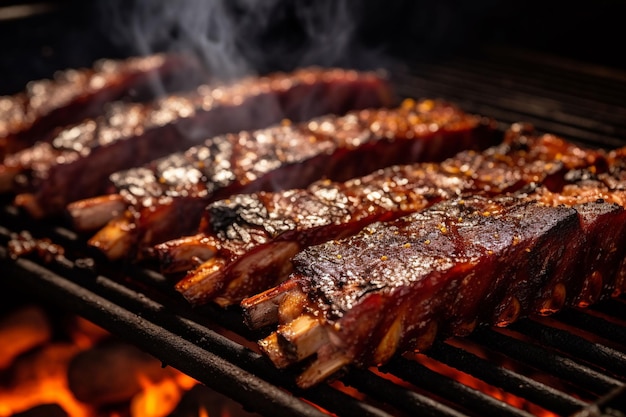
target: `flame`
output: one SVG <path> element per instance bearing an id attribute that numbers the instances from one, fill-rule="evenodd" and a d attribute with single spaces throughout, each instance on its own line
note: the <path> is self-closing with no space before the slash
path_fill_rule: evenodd
<path id="1" fill-rule="evenodd" d="M 0 387 L 0 417 L 7 417 L 19 412 L 23 412 L 37 405 L 55 403 L 65 410 L 71 417 L 90 417 L 94 415 L 93 408 L 81 403 L 74 398 L 67 385 L 67 364 L 76 351 L 76 346 L 64 344 L 52 344 L 40 350 L 35 357 L 20 361 L 13 366 L 15 384 L 8 388 Z"/>
<path id="2" fill-rule="evenodd" d="M 170 414 L 177 406 L 183 394 L 181 387 L 177 384 L 175 379 L 171 378 L 166 378 L 158 382 L 152 382 L 147 378 L 139 376 L 139 380 L 143 390 L 132 399 L 130 408 L 132 417 L 164 417 Z"/>
<path id="3" fill-rule="evenodd" d="M 138 417 L 159 417 L 168 415 L 175 409 L 184 393 L 198 384 L 196 380 L 176 370 L 168 369 L 167 376 L 156 383 L 144 376 L 136 376 L 142 391 L 129 400 L 129 404 L 113 407 L 105 412 L 93 405 L 83 403 L 76 399 L 69 386 L 68 373 L 70 361 L 80 352 L 94 347 L 97 343 L 110 336 L 107 331 L 85 319 L 75 316 L 63 319 L 63 324 L 60 328 L 64 331 L 63 342 L 53 340 L 52 325 L 44 310 L 36 306 L 28 306 L 5 315 L 0 322 L 0 417 L 8 417 L 44 404 L 57 404 L 69 417 L 94 417 L 98 416 L 115 417 L 127 416 Z"/>
<path id="4" fill-rule="evenodd" d="M 94 346 L 95 344 L 111 335 L 109 332 L 91 322 L 83 318 L 77 316 L 72 318 L 69 325 L 68 332 L 71 339 L 81 350 L 85 350 Z"/>

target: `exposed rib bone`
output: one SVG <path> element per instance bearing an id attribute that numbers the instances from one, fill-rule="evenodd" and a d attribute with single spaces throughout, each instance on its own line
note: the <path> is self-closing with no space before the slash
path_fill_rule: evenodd
<path id="1" fill-rule="evenodd" d="M 177 284 L 177 290 L 184 294 L 190 299 L 194 299 L 198 297 L 204 297 L 204 294 L 212 294 L 222 288 L 223 282 L 213 279 L 225 265 L 225 261 L 220 258 L 212 258 L 204 263 L 194 271 L 196 273 L 192 276 L 189 276 L 183 281 Z M 200 293 L 187 291 L 191 288 L 198 288 L 199 286 L 204 290 Z"/>
<path id="2" fill-rule="evenodd" d="M 162 272 L 168 274 L 189 270 L 196 267 L 215 256 L 217 249 L 211 238 L 201 234 L 184 237 L 164 243 L 155 247 L 155 252 L 160 260 L 160 267 Z"/>
<path id="3" fill-rule="evenodd" d="M 255 293 L 266 288 L 267 284 L 264 279 L 259 283 L 255 278 L 255 272 L 260 271 L 267 273 L 267 269 L 272 266 L 278 266 L 276 278 L 287 276 L 281 269 L 292 267 L 288 261 L 300 249 L 296 242 L 275 242 L 245 257 L 241 261 L 237 261 L 237 254 L 219 256 L 217 255 L 199 266 L 176 285 L 176 289 L 190 302 L 194 304 L 202 304 L 211 300 L 223 306 L 227 306 L 240 301 L 248 294 Z"/>
<path id="4" fill-rule="evenodd" d="M 16 195 L 14 202 L 17 207 L 19 207 L 27 212 L 34 218 L 41 218 L 45 215 L 45 210 L 41 206 L 33 194 L 29 193 L 24 193 Z"/>
<path id="5" fill-rule="evenodd" d="M 298 287 L 296 287 L 283 297 L 279 305 L 278 314 L 278 323 L 283 324 L 288 323 L 294 320 L 303 313 L 308 303 L 308 299 L 305 293 Z"/>
<path id="6" fill-rule="evenodd" d="M 74 228 L 79 231 L 91 231 L 102 227 L 122 213 L 128 207 L 120 194 L 111 194 L 78 201 L 71 204 L 68 207 L 69 214 L 73 221 Z"/>
<path id="7" fill-rule="evenodd" d="M 14 182 L 16 177 L 20 170 L 13 167 L 9 167 L 4 165 L 0 165 L 0 193 L 5 193 L 10 191 L 13 187 Z"/>
<path id="8" fill-rule="evenodd" d="M 305 314 L 300 316 L 288 323 L 280 326 L 277 332 L 278 343 L 287 347 L 286 350 L 293 359 L 294 363 L 300 361 L 312 355 L 325 344 L 329 343 L 326 329 L 320 324 L 319 320 L 309 315 Z"/>
<path id="9" fill-rule="evenodd" d="M 244 319 L 246 323 L 250 328 L 256 329 L 279 322 L 279 306 L 284 298 L 295 292 L 300 291 L 299 287 L 295 281 L 286 281 L 284 283 L 246 299 L 241 303 L 244 310 Z"/>
<path id="10" fill-rule="evenodd" d="M 277 368 L 281 369 L 286 367 L 293 363 L 293 361 L 288 353 L 283 348 L 279 343 L 277 333 L 273 332 L 268 336 L 258 342 L 259 347 L 264 354 L 268 357 Z"/>
<path id="11" fill-rule="evenodd" d="M 100 230 L 93 238 L 89 240 L 89 244 L 94 246 L 104 252 L 110 253 L 118 257 L 123 256 L 129 245 L 129 239 L 133 239 L 134 236 L 132 232 L 133 224 L 125 217 L 121 217 L 108 223 L 107 227 Z"/>
<path id="12" fill-rule="evenodd" d="M 303 388 L 308 388 L 326 379 L 339 371 L 344 367 L 348 365 L 352 362 L 351 358 L 340 352 L 336 352 L 330 355 L 317 358 L 303 373 L 299 375 L 296 381 L 299 386 Z"/>

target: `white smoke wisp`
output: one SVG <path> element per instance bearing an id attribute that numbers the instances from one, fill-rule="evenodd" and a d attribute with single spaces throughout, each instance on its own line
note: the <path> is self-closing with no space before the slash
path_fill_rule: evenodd
<path id="1" fill-rule="evenodd" d="M 354 38 L 355 25 L 354 16 L 350 15 L 351 10 L 348 4 L 348 0 L 339 0 L 332 2 L 313 3 L 308 6 L 298 10 L 310 43 L 309 47 L 305 49 L 302 64 L 306 65 L 311 63 L 329 66 L 336 65 L 346 57 L 350 55 L 350 50 L 354 45 Z"/>
<path id="2" fill-rule="evenodd" d="M 359 16 L 354 3 L 346 0 L 117 0 L 101 1 L 100 14 L 103 28 L 113 42 L 133 54 L 145 55 L 165 51 L 180 51 L 191 52 L 198 56 L 206 66 L 210 73 L 220 78 L 230 78 L 276 70 L 288 70 L 300 66 L 314 65 L 329 66 L 361 66 L 357 61 L 363 57 L 355 38 L 355 30 Z"/>

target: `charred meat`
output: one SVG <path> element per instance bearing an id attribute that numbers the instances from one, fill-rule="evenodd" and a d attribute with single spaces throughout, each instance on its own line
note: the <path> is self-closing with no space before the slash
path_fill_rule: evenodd
<path id="1" fill-rule="evenodd" d="M 13 190 L 19 193 L 15 202 L 37 218 L 62 213 L 69 202 L 109 192 L 108 176 L 114 172 L 135 167 L 178 150 L 188 148 L 214 135 L 246 129 L 261 128 L 286 118 L 301 120 L 331 112 L 342 113 L 350 109 L 389 105 L 392 98 L 387 82 L 376 74 L 342 70 L 327 70 L 314 68 L 287 74 L 279 73 L 259 78 L 247 78 L 228 85 L 199 87 L 195 93 L 181 96 L 171 96 L 146 104 L 114 103 L 105 115 L 63 130 L 50 142 L 42 142 L 6 158 L 0 169 L 0 190 L 5 191 Z"/>
<path id="2" fill-rule="evenodd" d="M 89 218 L 100 205 L 104 220 L 108 219 L 109 205 L 128 204 L 129 208 L 122 217 L 114 218 L 90 240 L 91 244 L 101 249 L 110 259 L 131 254 L 137 249 L 149 248 L 155 244 L 197 231 L 203 209 L 210 201 L 241 193 L 302 187 L 323 176 L 341 180 L 370 172 L 382 166 L 423 159 L 439 160 L 453 152 L 470 147 L 485 146 L 497 137 L 491 122 L 464 113 L 447 103 L 429 100 L 417 102 L 410 100 L 398 108 L 356 111 L 342 117 L 326 116 L 300 124 L 285 124 L 262 130 L 216 137 L 183 153 L 174 154 L 149 166 L 117 174 L 112 177 L 120 197 L 116 199 L 107 198 L 103 205 L 97 200 L 79 202 L 69 207 L 78 224 Z"/>
<path id="3" fill-rule="evenodd" d="M 44 141 L 52 138 L 55 131 L 60 127 L 81 122 L 85 118 L 94 117 L 102 113 L 106 104 L 113 101 L 125 98 L 136 100 L 152 97 L 166 91 L 174 91 L 192 88 L 206 80 L 198 60 L 186 55 L 161 54 L 124 60 L 103 60 L 96 63 L 93 68 L 76 70 L 67 70 L 57 73 L 54 78 L 30 82 L 25 91 L 12 96 L 0 97 L 0 157 L 30 146 L 37 141 Z"/>
<path id="4" fill-rule="evenodd" d="M 514 191 L 534 182 L 541 182 L 554 189 L 563 186 L 565 170 L 595 166 L 604 169 L 605 159 L 602 153 L 578 147 L 552 135 L 536 136 L 526 126 L 516 125 L 509 131 L 504 143 L 481 152 L 464 151 L 440 163 L 420 163 L 394 166 L 342 183 L 325 180 L 315 183 L 306 189 L 297 189 L 274 193 L 263 192 L 247 195 L 237 195 L 228 199 L 214 202 L 205 209 L 200 233 L 160 244 L 155 247 L 163 272 L 190 271 L 175 287 L 194 305 L 214 301 L 222 305 L 229 305 L 278 283 L 291 271 L 290 258 L 306 247 L 355 234 L 365 226 L 377 221 L 388 221 L 425 208 L 440 201 L 471 192 L 493 195 Z"/>
<path id="5" fill-rule="evenodd" d="M 566 306 L 584 306 L 625 290 L 623 261 L 626 248 L 626 212 L 622 205 L 626 195 L 624 188 L 612 189 L 606 185 L 609 178 L 579 179 L 555 193 L 543 188 L 534 191 L 490 198 L 473 195 L 448 200 L 392 222 L 372 224 L 353 237 L 308 248 L 294 257 L 295 273 L 281 285 L 243 301 L 247 320 L 254 327 L 278 322 L 278 329 L 260 342 L 260 347 L 279 368 L 303 362 L 307 366 L 296 382 L 303 387 L 314 385 L 351 364 L 363 366 L 385 363 L 395 352 L 428 349 L 436 335 L 466 335 L 480 324 L 504 326 L 528 314 L 549 314 Z"/>

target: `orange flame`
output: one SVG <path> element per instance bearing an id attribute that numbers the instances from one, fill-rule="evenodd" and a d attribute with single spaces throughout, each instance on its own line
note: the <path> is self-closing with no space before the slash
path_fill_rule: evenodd
<path id="1" fill-rule="evenodd" d="M 81 403 L 74 398 L 67 385 L 67 365 L 72 356 L 76 353 L 76 349 L 73 345 L 53 344 L 36 353 L 35 357 L 16 363 L 13 369 L 15 376 L 13 385 L 7 388 L 0 388 L 0 417 L 7 417 L 13 414 L 24 411 L 41 404 L 56 403 L 66 411 L 71 417 L 90 417 L 94 415 L 93 408 Z"/>
<path id="2" fill-rule="evenodd" d="M 130 408 L 132 417 L 164 417 L 170 414 L 175 408 L 179 402 L 183 392 L 174 379 L 167 378 L 155 383 L 144 377 L 139 378 L 143 391 L 132 399 Z"/>

